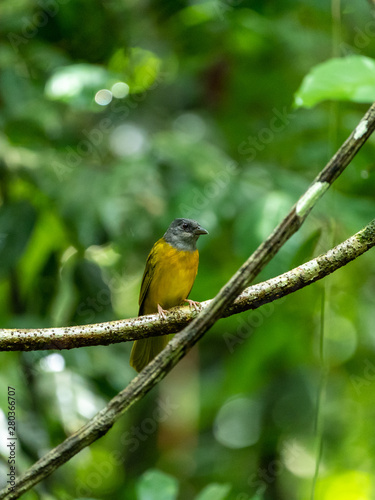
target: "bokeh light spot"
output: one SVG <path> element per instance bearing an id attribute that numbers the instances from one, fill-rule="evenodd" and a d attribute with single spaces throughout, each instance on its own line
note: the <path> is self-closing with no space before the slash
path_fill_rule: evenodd
<path id="1" fill-rule="evenodd" d="M 247 447 L 252 445 L 258 441 L 260 434 L 260 427 L 261 411 L 259 403 L 248 398 L 242 397 L 237 397 L 226 402 L 220 409 L 216 417 L 214 425 L 214 433 L 216 440 L 226 447 L 235 449 Z"/>
<path id="2" fill-rule="evenodd" d="M 192 113 L 184 113 L 175 119 L 174 124 L 174 129 L 179 132 L 183 133 L 188 142 L 197 142 L 203 139 L 207 128 L 205 123 L 201 117 L 196 114 Z"/>
<path id="3" fill-rule="evenodd" d="M 128 124 L 124 124 L 117 127 L 112 133 L 110 139 L 110 145 L 112 152 L 118 156 L 130 156 L 142 152 L 146 147 L 146 136 L 143 130 L 135 125 Z"/>
<path id="4" fill-rule="evenodd" d="M 129 87 L 126 83 L 122 82 L 117 82 L 112 86 L 111 91 L 114 97 L 120 99 L 126 97 L 129 93 Z"/>
<path id="5" fill-rule="evenodd" d="M 96 93 L 95 98 L 96 103 L 102 106 L 108 105 L 112 100 L 113 96 L 111 91 L 106 89 L 101 89 Z"/>
<path id="6" fill-rule="evenodd" d="M 65 366 L 65 362 L 64 357 L 57 353 L 53 353 L 40 360 L 40 365 L 42 369 L 46 372 L 60 372 L 64 370 Z"/>

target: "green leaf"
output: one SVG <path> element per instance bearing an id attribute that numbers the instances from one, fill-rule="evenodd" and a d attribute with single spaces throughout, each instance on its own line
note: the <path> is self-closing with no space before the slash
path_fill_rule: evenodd
<path id="1" fill-rule="evenodd" d="M 316 66 L 304 77 L 302 84 L 296 93 L 294 103 L 296 107 L 311 107 L 324 100 L 343 100 L 364 103 L 372 103 L 375 99 L 375 60 L 367 57 L 354 55 L 344 58 L 334 58 Z"/>
<path id="2" fill-rule="evenodd" d="M 227 496 L 231 489 L 231 484 L 226 484 L 212 483 L 204 488 L 196 498 L 196 500 L 224 500 Z"/>
<path id="3" fill-rule="evenodd" d="M 178 481 L 173 477 L 155 469 L 150 469 L 142 475 L 137 484 L 137 496 L 138 500 L 174 500 L 177 498 L 178 490 Z"/>

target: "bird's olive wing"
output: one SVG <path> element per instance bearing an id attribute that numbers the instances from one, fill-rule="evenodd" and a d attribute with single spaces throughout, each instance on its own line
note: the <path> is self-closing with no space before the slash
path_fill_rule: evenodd
<path id="1" fill-rule="evenodd" d="M 156 263 L 156 257 L 160 243 L 159 239 L 154 245 L 151 250 L 148 256 L 142 280 L 139 298 L 139 315 L 143 314 L 143 304 L 145 299 L 155 271 Z"/>

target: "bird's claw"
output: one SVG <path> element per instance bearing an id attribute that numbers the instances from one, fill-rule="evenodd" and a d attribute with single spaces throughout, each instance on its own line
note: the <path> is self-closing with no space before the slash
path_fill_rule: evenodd
<path id="1" fill-rule="evenodd" d="M 185 299 L 185 301 L 189 303 L 189 306 L 194 308 L 197 312 L 201 311 L 202 307 L 201 303 L 197 301 L 194 301 L 189 299 Z"/>
<path id="2" fill-rule="evenodd" d="M 158 313 L 160 317 L 160 318 L 165 320 L 166 318 L 166 312 L 168 311 L 164 310 L 158 303 L 157 307 L 158 309 Z"/>

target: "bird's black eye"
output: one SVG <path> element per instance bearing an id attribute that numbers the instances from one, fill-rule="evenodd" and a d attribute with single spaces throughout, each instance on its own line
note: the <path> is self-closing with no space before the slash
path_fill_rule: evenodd
<path id="1" fill-rule="evenodd" d="M 182 224 L 182 228 L 185 230 L 188 229 L 188 225 L 186 222 Z"/>

